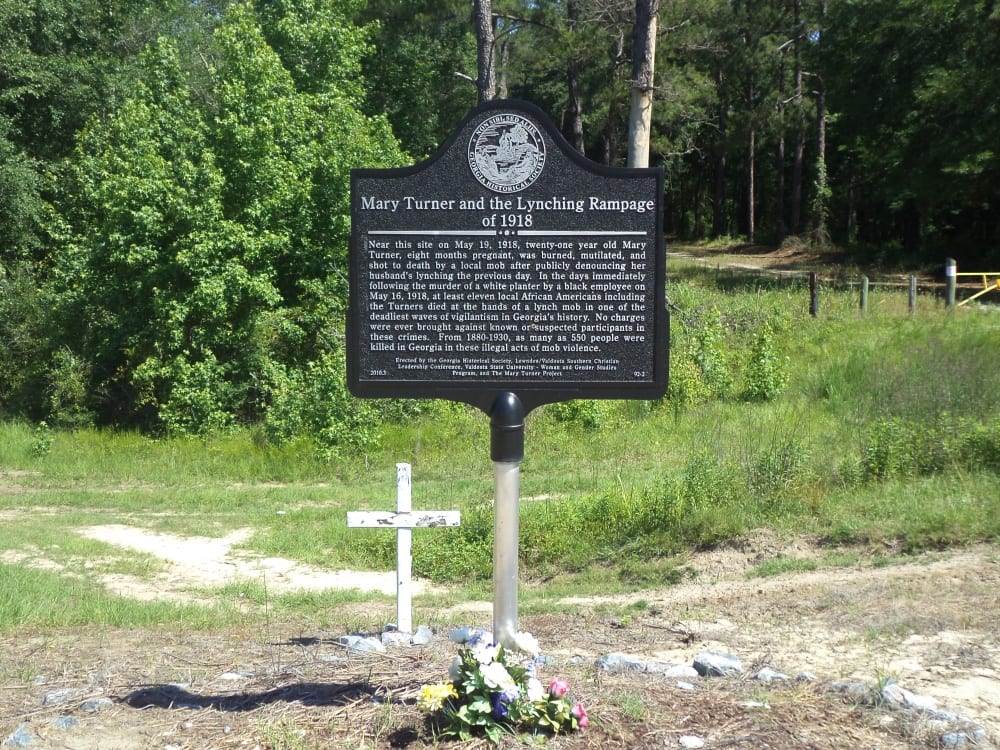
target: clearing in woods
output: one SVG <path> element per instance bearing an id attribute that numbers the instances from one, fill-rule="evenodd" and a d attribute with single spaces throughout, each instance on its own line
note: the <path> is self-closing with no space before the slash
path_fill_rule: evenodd
<path id="1" fill-rule="evenodd" d="M 609 595 L 552 601 L 555 614 L 521 615 L 520 627 L 533 633 L 555 661 L 542 676 L 568 676 L 575 695 L 589 707 L 592 723 L 586 731 L 550 740 L 549 747 L 671 748 L 684 736 L 700 737 L 707 747 L 816 748 L 913 748 L 938 746 L 934 723 L 877 707 L 861 706 L 825 689 L 835 680 L 857 680 L 873 685 L 887 678 L 985 726 L 993 744 L 1000 718 L 1000 552 L 991 545 L 923 555 L 876 566 L 862 556 L 853 564 L 748 579 L 746 571 L 766 560 L 819 558 L 819 549 L 805 539 L 783 541 L 763 530 L 721 549 L 691 556 L 689 579 L 679 585 L 626 596 Z M 421 748 L 445 746 L 413 704 L 421 685 L 442 680 L 457 647 L 446 638 L 451 626 L 489 626 L 491 603 L 470 601 L 447 612 L 421 610 L 418 594 L 414 621 L 436 629 L 429 646 L 393 647 L 384 655 L 350 655 L 335 641 L 345 630 L 278 620 L 265 611 L 251 613 L 242 627 L 186 633 L 165 627 L 141 631 L 85 628 L 45 632 L 21 632 L 0 639 L 0 743 L 22 726 L 38 749 L 241 748 Z M 125 525 L 79 528 L 81 534 L 162 557 L 168 568 L 151 581 L 117 575 L 102 582 L 125 597 L 186 599 L 189 588 L 262 577 L 274 591 L 352 586 L 391 591 L 392 573 L 325 572 L 275 558 L 253 559 L 230 548 L 248 532 L 236 532 L 222 539 L 172 537 Z M 742 677 L 699 680 L 695 690 L 684 690 L 675 680 L 642 673 L 606 674 L 594 670 L 594 660 L 603 653 L 622 652 L 650 660 L 689 664 L 698 652 L 710 649 L 735 653 L 748 669 L 766 664 L 790 675 L 810 671 L 818 680 L 769 686 Z M 384 597 L 331 614 L 331 622 L 368 623 L 373 630 L 394 617 L 394 602 Z M 28 551 L 12 563 L 44 566 L 45 559 Z M 83 711 L 87 699 L 110 698 L 99 712 Z M 52 722 L 67 715 L 79 722 L 67 730 Z"/>

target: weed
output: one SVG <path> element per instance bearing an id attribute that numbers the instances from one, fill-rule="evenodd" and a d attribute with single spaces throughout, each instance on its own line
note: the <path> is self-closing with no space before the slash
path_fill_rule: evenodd
<path id="1" fill-rule="evenodd" d="M 601 428 L 606 422 L 610 410 L 608 402 L 593 400 L 587 400 L 577 399 L 553 404 L 550 408 L 555 418 L 559 421 L 578 424 L 587 430 L 593 430 Z"/>
<path id="2" fill-rule="evenodd" d="M 788 359 L 777 350 L 771 326 L 765 322 L 758 330 L 753 342 L 744 380 L 743 399 L 749 401 L 772 401 L 783 393 L 788 383 Z"/>
<path id="3" fill-rule="evenodd" d="M 896 683 L 896 674 L 888 668 L 883 666 L 877 666 L 875 669 L 875 683 L 876 699 L 878 700 L 885 689 L 891 685 Z"/>
<path id="4" fill-rule="evenodd" d="M 637 722 L 644 721 L 647 713 L 647 702 L 641 692 L 634 691 L 628 691 L 620 694 L 615 697 L 615 701 L 625 718 Z"/>
<path id="5" fill-rule="evenodd" d="M 39 422 L 34 430 L 30 453 L 34 458 L 44 458 L 50 454 L 54 440 L 54 433 L 44 420 Z"/>
<path id="6" fill-rule="evenodd" d="M 275 724 L 270 724 L 261 728 L 260 733 L 263 746 L 266 750 L 317 750 L 321 745 L 315 743 L 310 740 L 307 731 L 298 727 L 293 718 L 285 717 Z"/>

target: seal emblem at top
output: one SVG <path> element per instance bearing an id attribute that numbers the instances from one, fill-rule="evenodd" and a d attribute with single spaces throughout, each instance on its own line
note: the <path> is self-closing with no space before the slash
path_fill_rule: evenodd
<path id="1" fill-rule="evenodd" d="M 546 155 L 545 144 L 541 132 L 529 119 L 515 113 L 500 113 L 487 118 L 478 125 L 471 136 L 468 147 L 468 160 L 472 173 L 483 186 L 497 193 L 513 193 L 523 190 L 536 181 L 543 169 Z"/>

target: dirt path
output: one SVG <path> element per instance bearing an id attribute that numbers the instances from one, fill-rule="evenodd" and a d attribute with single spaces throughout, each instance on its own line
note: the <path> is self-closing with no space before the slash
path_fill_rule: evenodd
<path id="1" fill-rule="evenodd" d="M 689 568 L 697 573 L 681 585 L 630 595 L 566 599 L 554 604 L 561 614 L 522 616 L 520 626 L 534 633 L 591 708 L 594 723 L 587 733 L 552 741 L 551 747 L 670 748 L 686 735 L 706 738 L 706 747 L 836 748 L 919 748 L 935 736 L 933 730 L 886 712 L 854 705 L 822 691 L 833 680 L 857 680 L 871 684 L 887 678 L 983 725 L 994 738 L 1000 727 L 1000 550 L 988 545 L 875 566 L 869 562 L 764 578 L 747 578 L 746 571 L 767 558 L 817 558 L 818 550 L 806 540 L 783 543 L 763 531 L 731 547 L 692 557 Z M 417 596 L 415 621 L 430 623 L 438 632 L 429 646 L 391 649 L 386 655 L 353 657 L 334 641 L 353 623 L 391 620 L 391 607 L 381 603 L 333 613 L 327 625 L 281 622 L 261 613 L 248 615 L 246 626 L 208 633 L 182 633 L 159 628 L 133 631 L 79 629 L 53 633 L 22 633 L 0 640 L 0 745 L 20 729 L 33 737 L 32 749 L 273 748 L 300 750 L 322 747 L 438 747 L 411 701 L 422 683 L 441 679 L 456 648 L 445 637 L 451 624 L 489 625 L 490 603 L 468 602 L 447 613 L 422 611 Z M 232 547 L 246 536 L 239 531 L 221 540 L 164 538 L 126 525 L 82 528 L 81 534 L 162 557 L 167 569 L 158 582 L 172 578 L 213 588 L 236 577 L 281 570 L 284 588 L 323 588 L 368 580 L 346 571 L 332 574 L 277 560 L 252 560 Z M 718 680 L 689 693 L 667 679 L 641 673 L 610 675 L 593 670 L 597 655 L 619 651 L 650 660 L 687 664 L 706 648 L 735 653 L 746 666 L 769 664 L 790 675 L 811 671 L 817 681 L 766 688 L 747 680 Z M 160 589 L 159 596 L 184 598 L 180 586 Z M 122 596 L 143 595 L 119 581 Z M 103 708 L 86 710 L 88 700 L 103 698 Z M 41 564 L 26 553 L 22 564 Z"/>

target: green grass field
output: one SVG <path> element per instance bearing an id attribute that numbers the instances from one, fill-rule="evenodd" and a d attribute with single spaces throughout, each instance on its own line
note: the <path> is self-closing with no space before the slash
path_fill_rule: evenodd
<path id="1" fill-rule="evenodd" d="M 684 575 L 685 556 L 764 526 L 788 536 L 809 535 L 830 548 L 819 564 L 836 564 L 843 546 L 905 553 L 1000 539 L 1000 412 L 1000 312 L 986 307 L 947 311 L 939 300 L 921 296 L 916 315 L 908 315 L 905 291 L 872 290 L 867 316 L 860 316 L 855 289 L 823 289 L 819 317 L 811 318 L 803 281 L 766 278 L 673 262 L 668 289 L 672 310 L 670 395 L 660 402 L 579 402 L 546 406 L 530 414 L 526 429 L 526 457 L 521 466 L 521 552 L 525 608 L 541 608 L 553 592 L 600 590 L 611 574 L 623 591 L 668 584 Z M 490 586 L 493 482 L 487 416 L 465 407 L 445 407 L 404 424 L 384 424 L 379 448 L 330 462 L 307 441 L 271 447 L 252 429 L 206 440 L 165 439 L 95 430 L 65 432 L 12 421 L 0 426 L 0 629 L 93 623 L 133 626 L 177 620 L 195 628 L 242 618 L 247 601 L 262 600 L 273 610 L 312 616 L 335 605 L 338 597 L 296 596 L 266 597 L 266 592 L 217 590 L 214 605 L 129 602 L 109 594 L 77 570 L 83 563 L 152 577 L 160 569 L 158 560 L 80 537 L 77 528 L 119 522 L 180 535 L 221 536 L 241 527 L 254 530 L 242 547 L 255 555 L 278 556 L 331 569 L 393 569 L 395 535 L 344 527 L 347 510 L 395 507 L 394 463 L 412 463 L 414 508 L 461 509 L 462 527 L 414 532 L 414 573 L 448 586 L 454 599 L 483 596 Z M 23 565 L 26 554 L 53 562 L 51 570 Z"/>

